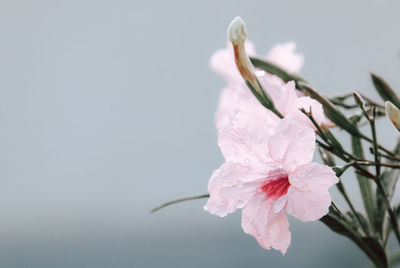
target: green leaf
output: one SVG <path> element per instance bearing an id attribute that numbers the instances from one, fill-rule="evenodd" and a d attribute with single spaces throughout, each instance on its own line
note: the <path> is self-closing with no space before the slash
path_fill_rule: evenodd
<path id="1" fill-rule="evenodd" d="M 331 145 L 333 145 L 334 150 L 339 151 L 337 152 L 342 152 L 344 151 L 342 146 L 341 144 L 332 133 L 329 129 L 328 127 L 323 124 L 321 124 L 320 128 L 324 135 L 328 140 Z"/>
<path id="2" fill-rule="evenodd" d="M 394 194 L 398 179 L 399 179 L 400 173 L 400 169 L 386 168 L 385 168 L 383 173 L 382 174 L 382 182 L 388 195 L 389 202 L 391 200 Z M 395 153 L 398 154 L 400 153 L 400 141 L 399 141 L 396 146 L 394 150 Z M 392 160 L 388 160 L 389 163 L 396 163 L 398 162 Z"/>
<path id="3" fill-rule="evenodd" d="M 256 57 L 250 57 L 250 60 L 252 64 L 256 67 L 265 71 L 271 74 L 272 74 L 276 75 L 286 82 L 294 80 L 296 83 L 300 81 L 305 81 L 304 79 L 297 75 L 288 72 L 279 66 L 267 60 L 258 58 Z"/>
<path id="4" fill-rule="evenodd" d="M 353 226 L 357 226 L 359 231 L 366 231 L 366 235 L 370 234 L 371 232 L 368 222 L 362 214 L 357 212 L 350 211 L 346 213 L 348 216 L 352 221 Z M 356 213 L 358 214 L 355 214 Z"/>
<path id="5" fill-rule="evenodd" d="M 337 164 L 336 163 L 332 154 L 328 151 L 320 147 L 318 147 L 318 150 L 322 159 L 324 163 L 325 164 L 331 167 L 333 167 Z"/>
<path id="6" fill-rule="evenodd" d="M 390 235 L 393 230 L 391 222 L 389 220 L 386 222 L 385 231 L 384 244 L 386 244 Z M 394 209 L 395 217 L 396 215 L 397 220 L 400 220 L 400 205 L 397 205 Z"/>
<path id="7" fill-rule="evenodd" d="M 360 248 L 375 264 L 378 267 L 386 268 L 389 267 L 387 258 L 386 253 L 383 247 L 378 241 L 371 237 L 363 237 L 358 233 L 353 225 L 343 216 L 334 211 L 331 205 L 329 213 L 320 219 L 323 223 L 327 225 L 331 230 L 339 234 L 347 237 L 357 244 Z"/>
<path id="8" fill-rule="evenodd" d="M 312 88 L 307 84 L 303 82 L 299 81 L 298 85 L 301 90 L 307 95 L 321 103 L 323 106 L 325 114 L 328 118 L 338 126 L 345 130 L 353 135 L 359 136 L 363 136 L 359 130 L 350 122 L 338 108 L 336 108 L 334 104 L 327 98 L 318 93 L 315 89 Z"/>
<path id="9" fill-rule="evenodd" d="M 364 242 L 364 244 L 365 242 L 380 262 L 383 268 L 384 267 L 389 267 L 389 264 L 387 254 L 385 248 L 375 239 L 371 237 L 364 237 L 362 238 Z M 378 266 L 378 267 L 380 266 L 376 263 Z"/>
<path id="10" fill-rule="evenodd" d="M 260 103 L 266 108 L 270 110 L 275 113 L 278 117 L 283 118 L 283 117 L 280 113 L 275 107 L 271 97 L 268 94 L 264 89 L 261 84 L 257 81 L 259 86 L 261 90 L 261 92 L 257 91 L 249 81 L 246 81 L 246 84 L 250 90 Z"/>
<path id="11" fill-rule="evenodd" d="M 380 177 L 381 180 L 389 201 L 393 198 L 395 190 L 400 174 L 400 169 L 385 168 L 383 172 Z M 376 201 L 377 205 L 377 212 L 376 219 L 381 223 L 380 227 L 382 231 L 382 228 L 386 213 L 384 198 L 381 192 L 377 189 L 376 193 L 377 199 Z M 400 140 L 399 140 L 394 150 L 395 153 L 398 154 L 400 153 Z M 396 163 L 396 161 L 388 160 L 389 163 Z M 391 226 L 387 228 L 391 228 Z"/>
<path id="12" fill-rule="evenodd" d="M 370 179 L 356 172 L 356 175 L 360 190 L 362 199 L 362 200 L 371 226 L 374 230 L 376 225 L 381 226 L 381 222 L 379 220 L 377 223 L 377 218 L 375 218 L 376 210 L 376 198 L 372 187 L 372 183 Z M 364 151 L 363 150 L 362 143 L 360 138 L 356 136 L 351 136 L 352 152 L 358 159 L 363 160 L 365 159 Z M 356 120 L 353 122 L 355 127 L 357 127 L 357 123 Z"/>
<path id="13" fill-rule="evenodd" d="M 381 97 L 384 101 L 390 101 L 394 104 L 399 108 L 400 108 L 400 100 L 396 93 L 395 92 L 383 78 L 373 73 L 371 73 L 371 75 L 372 81 L 377 91 Z"/>
<path id="14" fill-rule="evenodd" d="M 346 220 L 345 218 L 344 218 L 334 210 L 331 205 L 329 209 L 329 213 L 320 219 L 320 221 L 327 225 L 330 229 L 336 233 L 349 237 L 351 237 L 356 236 L 356 235 L 355 231 L 352 231 L 351 226 Z"/>

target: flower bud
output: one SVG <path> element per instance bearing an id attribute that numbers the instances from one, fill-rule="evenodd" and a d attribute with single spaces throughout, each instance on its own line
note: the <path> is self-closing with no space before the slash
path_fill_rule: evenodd
<path id="1" fill-rule="evenodd" d="M 259 81 L 254 73 L 252 64 L 246 52 L 245 47 L 245 43 L 247 36 L 247 32 L 245 24 L 240 17 L 236 17 L 230 24 L 228 30 L 228 37 L 232 44 L 233 45 L 235 61 L 237 67 L 241 75 L 252 92 L 262 105 L 276 114 L 277 116 L 282 117 L 280 113 L 275 107 L 271 97 L 269 95 L 263 88 Z"/>
<path id="2" fill-rule="evenodd" d="M 356 103 L 365 110 L 365 103 L 363 99 L 358 92 L 354 92 L 353 95 Z"/>
<path id="3" fill-rule="evenodd" d="M 228 37 L 232 44 L 234 49 L 235 62 L 240 73 L 244 79 L 249 82 L 254 89 L 260 94 L 262 90 L 253 71 L 253 68 L 245 49 L 245 42 L 247 38 L 247 32 L 246 27 L 244 21 L 240 17 L 236 17 L 230 24 L 228 30 Z"/>
<path id="4" fill-rule="evenodd" d="M 386 101 L 385 103 L 385 107 L 386 117 L 391 121 L 398 131 L 400 131 L 400 110 L 394 105 L 390 101 Z"/>

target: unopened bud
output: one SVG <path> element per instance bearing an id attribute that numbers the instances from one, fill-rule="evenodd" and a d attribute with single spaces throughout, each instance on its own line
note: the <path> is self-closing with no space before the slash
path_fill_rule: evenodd
<path id="1" fill-rule="evenodd" d="M 247 32 L 246 27 L 244 21 L 240 17 L 236 17 L 230 24 L 228 30 L 228 38 L 232 43 L 234 51 L 235 62 L 240 73 L 244 79 L 249 82 L 254 89 L 261 95 L 262 90 L 260 86 L 254 73 L 252 65 L 248 56 L 245 49 L 245 43 L 247 36 Z"/>
<path id="2" fill-rule="evenodd" d="M 272 99 L 269 95 L 263 88 L 259 82 L 254 72 L 252 64 L 246 52 L 245 48 L 245 44 L 247 36 L 246 25 L 240 17 L 236 17 L 230 24 L 228 30 L 228 37 L 232 44 L 233 45 L 235 62 L 238 69 L 241 75 L 252 92 L 262 105 L 276 114 L 277 116 L 282 117 L 280 113 L 275 107 L 273 103 Z"/>
<path id="3" fill-rule="evenodd" d="M 354 92 L 353 95 L 356 103 L 361 107 L 363 108 L 361 109 L 365 109 L 365 103 L 363 99 L 358 92 Z"/>
<path id="4" fill-rule="evenodd" d="M 243 20 L 239 17 L 235 17 L 230 24 L 228 30 L 228 37 L 230 41 L 234 44 L 236 44 L 240 42 L 244 42 L 246 40 L 247 36 L 247 32 L 245 24 Z"/>
<path id="5" fill-rule="evenodd" d="M 400 111 L 394 104 L 389 101 L 386 101 L 385 104 L 385 108 L 386 116 L 393 124 L 396 128 L 396 129 L 400 131 Z"/>

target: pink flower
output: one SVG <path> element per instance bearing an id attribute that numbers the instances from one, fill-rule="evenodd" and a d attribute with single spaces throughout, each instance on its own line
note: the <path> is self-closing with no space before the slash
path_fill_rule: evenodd
<path id="1" fill-rule="evenodd" d="M 213 173 L 208 186 L 210 197 L 204 208 L 211 213 L 222 217 L 242 207 L 242 227 L 245 232 L 253 236 L 264 249 L 274 248 L 285 254 L 290 243 L 291 237 L 286 213 L 304 221 L 316 221 L 328 212 L 331 201 L 328 189 L 339 181 L 330 167 L 312 162 L 315 144 L 315 134 L 312 129 L 299 125 L 294 118 L 290 116 L 282 120 L 273 128 L 260 117 L 253 116 L 240 112 L 236 114 L 230 129 L 227 126 L 219 136 L 219 144 L 226 161 L 220 168 Z"/>
<path id="2" fill-rule="evenodd" d="M 229 41 L 225 49 L 221 49 L 215 52 L 212 56 L 210 62 L 211 69 L 218 73 L 225 79 L 228 84 L 235 83 L 238 81 L 243 81 L 238 70 L 237 70 L 234 58 L 234 54 L 232 45 Z M 280 66 L 290 72 L 299 72 L 304 62 L 304 56 L 300 54 L 295 53 L 296 45 L 294 42 L 288 42 L 283 44 L 278 44 L 272 47 L 268 54 L 266 58 L 272 62 Z M 255 45 L 250 41 L 246 41 L 245 45 L 247 54 L 250 56 L 256 56 Z M 283 82 L 279 77 L 278 79 L 283 83 Z"/>
<path id="3" fill-rule="evenodd" d="M 231 43 L 228 43 L 227 48 L 223 50 L 219 50 L 211 57 L 211 68 L 220 74 L 225 78 L 227 85 L 222 92 L 216 116 L 216 124 L 218 129 L 224 128 L 224 126 L 229 125 L 237 112 L 245 112 L 251 114 L 263 114 L 265 118 L 269 117 L 268 121 L 278 123 L 278 117 L 274 114 L 262 106 L 249 90 L 235 65 L 233 48 Z M 304 114 L 299 111 L 299 108 L 303 108 L 308 111 L 312 110 L 314 117 L 318 123 L 328 122 L 324 115 L 322 105 L 309 97 L 304 96 L 300 91 L 296 90 L 294 82 L 285 83 L 280 77 L 256 70 L 256 74 L 260 82 L 264 88 L 272 98 L 278 110 L 285 116 L 295 114 L 301 124 L 314 128 L 313 124 Z M 295 53 L 294 52 L 296 45 L 292 42 L 274 46 L 268 54 L 268 59 L 288 70 L 295 72 L 299 71 L 303 63 L 303 56 Z M 247 54 L 251 55 L 255 54 L 254 45 L 247 40 L 246 45 Z"/>
<path id="4" fill-rule="evenodd" d="M 321 104 L 317 101 L 307 96 L 302 95 L 298 94 L 298 90 L 296 90 L 294 81 L 290 81 L 287 83 L 279 87 L 276 86 L 276 82 L 271 84 L 272 79 L 266 75 L 259 77 L 260 82 L 266 90 L 271 97 L 277 110 L 284 116 L 292 115 L 296 117 L 298 121 L 298 123 L 316 130 L 315 126 L 313 124 L 306 115 L 298 109 L 304 108 L 308 112 L 312 111 L 313 117 L 319 125 L 323 123 L 327 123 L 330 121 L 325 117 L 323 108 Z"/>
<path id="5" fill-rule="evenodd" d="M 237 70 L 234 58 L 234 52 L 232 44 L 229 41 L 225 49 L 221 49 L 215 52 L 212 56 L 210 60 L 210 65 L 212 70 L 218 73 L 225 79 L 228 84 L 235 84 L 239 82 L 244 83 L 242 78 L 238 70 Z M 246 41 L 245 45 L 247 54 L 253 57 L 256 53 L 255 51 L 254 44 L 250 41 Z"/>
<path id="6" fill-rule="evenodd" d="M 267 59 L 287 70 L 287 71 L 296 73 L 299 72 L 304 63 L 304 56 L 300 54 L 295 53 L 296 48 L 296 44 L 293 42 L 287 42 L 287 43 L 275 45 L 269 52 L 267 56 Z"/>

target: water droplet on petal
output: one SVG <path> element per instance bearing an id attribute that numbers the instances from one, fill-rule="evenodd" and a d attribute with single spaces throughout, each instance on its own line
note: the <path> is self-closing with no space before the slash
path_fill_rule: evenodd
<path id="1" fill-rule="evenodd" d="M 255 72 L 256 76 L 261 77 L 265 75 L 267 73 L 263 70 L 256 70 Z"/>
<path id="2" fill-rule="evenodd" d="M 279 198 L 278 197 L 277 201 L 276 201 L 273 209 L 274 213 L 279 213 L 285 206 L 287 201 L 286 196 L 283 196 Z"/>

